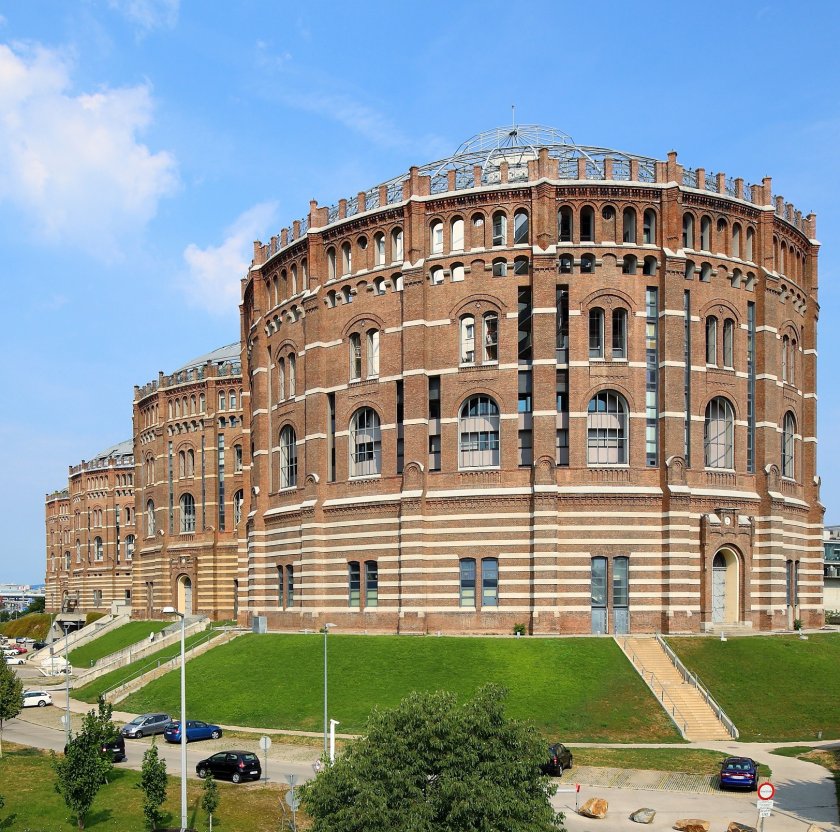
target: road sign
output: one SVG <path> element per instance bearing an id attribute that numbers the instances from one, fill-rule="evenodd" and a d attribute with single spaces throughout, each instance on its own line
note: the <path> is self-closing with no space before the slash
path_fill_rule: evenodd
<path id="1" fill-rule="evenodd" d="M 757 800 L 758 817 L 762 818 L 770 817 L 774 806 L 774 800 Z"/>
<path id="2" fill-rule="evenodd" d="M 296 812 L 299 807 L 300 803 L 299 799 L 295 793 L 293 788 L 292 790 L 287 791 L 285 795 L 285 801 L 292 811 Z"/>
<path id="3" fill-rule="evenodd" d="M 775 794 L 775 788 L 771 782 L 765 782 L 760 784 L 757 791 L 758 797 L 761 801 L 768 801 L 772 800 Z"/>
<path id="4" fill-rule="evenodd" d="M 270 749 L 272 742 L 270 737 L 266 736 L 262 736 L 260 740 L 260 747 L 263 751 L 267 751 Z"/>

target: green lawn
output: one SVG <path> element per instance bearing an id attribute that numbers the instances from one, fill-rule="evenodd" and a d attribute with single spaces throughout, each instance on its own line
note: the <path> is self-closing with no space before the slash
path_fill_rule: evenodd
<path id="1" fill-rule="evenodd" d="M 43 640 L 47 637 L 54 615 L 46 613 L 31 613 L 1 624 L 0 625 L 0 633 L 10 638 L 21 637 L 27 637 L 37 640 Z"/>
<path id="2" fill-rule="evenodd" d="M 135 677 L 141 673 L 152 669 L 159 664 L 180 655 L 180 641 L 146 656 L 136 661 L 104 674 L 86 685 L 73 689 L 72 694 L 73 699 L 95 704 L 101 694 L 126 681 Z M 213 638 L 222 631 L 205 631 L 187 636 L 185 643 L 186 651 L 212 633 Z M 118 709 L 124 709 L 121 702 Z"/>
<path id="3" fill-rule="evenodd" d="M 125 624 L 104 634 L 90 642 L 70 651 L 69 658 L 71 665 L 78 669 L 89 668 L 95 662 L 102 658 L 148 638 L 150 632 L 157 633 L 168 625 L 172 621 L 133 621 Z"/>
<path id="4" fill-rule="evenodd" d="M 73 832 L 77 827 L 61 797 L 54 791 L 54 776 L 48 753 L 4 743 L 4 753 L 0 763 L 0 793 L 5 799 L 5 807 L 0 810 L 0 830 L 34 830 L 41 832 Z M 213 821 L 213 828 L 219 832 L 277 832 L 281 816 L 282 792 L 279 787 L 254 784 L 236 786 L 219 780 L 220 804 Z M 148 829 L 142 815 L 142 793 L 138 787 L 140 773 L 117 765 L 109 783 L 102 788 L 96 797 L 85 828 L 97 832 L 116 829 L 120 832 L 143 832 Z M 188 817 L 192 826 L 199 830 L 207 829 L 205 813 L 198 808 L 201 791 L 201 781 L 188 780 Z M 164 810 L 169 816 L 164 822 L 165 827 L 178 824 L 180 817 L 180 780 L 171 771 Z"/>
<path id="5" fill-rule="evenodd" d="M 531 721 L 544 733 L 566 741 L 681 741 L 674 727 L 613 640 L 592 638 L 544 639 L 456 638 L 333 635 L 329 636 L 330 716 L 340 720 L 340 732 L 362 732 L 372 706 L 394 707 L 411 690 L 449 689 L 466 698 L 484 682 L 495 681 L 509 688 L 508 714 Z M 225 724 L 285 729 L 322 730 L 323 720 L 323 637 L 319 635 L 248 634 L 190 661 L 187 667 L 188 710 L 201 718 Z M 139 713 L 151 710 L 177 710 L 179 703 L 179 675 L 175 671 L 157 679 L 119 704 L 121 709 Z"/>
<path id="6" fill-rule="evenodd" d="M 790 741 L 815 739 L 820 730 L 824 739 L 840 739 L 840 713 L 836 707 L 836 692 L 840 684 L 840 633 L 811 634 L 806 641 L 795 636 L 768 636 L 734 637 L 725 642 L 715 638 L 669 638 L 668 642 L 689 669 L 695 671 L 739 729 L 741 741 Z"/>
<path id="7" fill-rule="evenodd" d="M 721 763 L 728 755 L 718 751 L 703 749 L 669 748 L 595 748 L 591 747 L 577 748 L 572 747 L 575 766 L 589 766 L 644 770 L 667 771 L 695 774 L 705 774 L 710 775 L 719 773 Z M 772 773 L 770 767 L 759 763 L 759 775 L 769 777 Z"/>

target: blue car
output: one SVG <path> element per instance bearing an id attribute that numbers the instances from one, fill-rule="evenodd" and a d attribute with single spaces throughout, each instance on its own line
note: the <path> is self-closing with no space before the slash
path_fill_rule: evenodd
<path id="1" fill-rule="evenodd" d="M 720 788 L 741 788 L 756 791 L 758 787 L 758 777 L 757 764 L 752 758 L 736 757 L 728 757 L 721 763 L 720 782 Z"/>
<path id="2" fill-rule="evenodd" d="M 219 726 L 200 721 L 192 720 L 187 720 L 187 742 L 208 739 L 217 739 L 222 736 L 222 731 Z M 164 737 L 167 742 L 174 743 L 181 743 L 181 725 L 180 721 L 171 721 L 164 731 Z"/>

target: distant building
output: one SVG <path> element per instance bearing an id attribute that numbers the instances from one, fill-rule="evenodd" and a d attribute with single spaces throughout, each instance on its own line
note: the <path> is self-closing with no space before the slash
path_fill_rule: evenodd
<path id="1" fill-rule="evenodd" d="M 824 550 L 823 570 L 824 574 L 824 605 L 826 610 L 840 611 L 840 526 L 825 526 L 823 546 Z"/>
<path id="2" fill-rule="evenodd" d="M 32 585 L 20 584 L 0 583 L 0 609 L 4 609 L 8 611 L 21 611 L 28 607 L 37 597 L 44 597 L 44 589 L 43 585 Z"/>

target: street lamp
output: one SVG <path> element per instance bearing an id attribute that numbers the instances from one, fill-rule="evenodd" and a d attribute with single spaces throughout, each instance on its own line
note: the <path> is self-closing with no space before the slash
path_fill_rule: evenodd
<path id="1" fill-rule="evenodd" d="M 173 606 L 167 606 L 162 609 L 162 614 L 174 614 L 180 619 L 181 627 L 180 649 L 181 661 L 181 737 L 180 741 L 181 753 L 181 832 L 187 832 L 188 827 L 187 814 L 187 733 L 186 712 L 185 681 L 185 614 L 178 611 Z"/>
<path id="2" fill-rule="evenodd" d="M 69 706 L 70 697 L 69 693 L 70 691 L 69 682 L 70 678 L 68 652 L 69 622 L 63 622 L 64 636 L 64 652 L 65 664 L 64 668 L 66 700 L 65 715 L 65 723 L 66 747 L 70 742 L 70 704 Z"/>
<path id="3" fill-rule="evenodd" d="M 327 636 L 330 629 L 336 626 L 334 623 L 327 623 L 323 625 L 324 641 L 324 755 L 328 755 L 328 732 L 329 728 L 328 715 L 328 680 L 327 647 Z"/>

